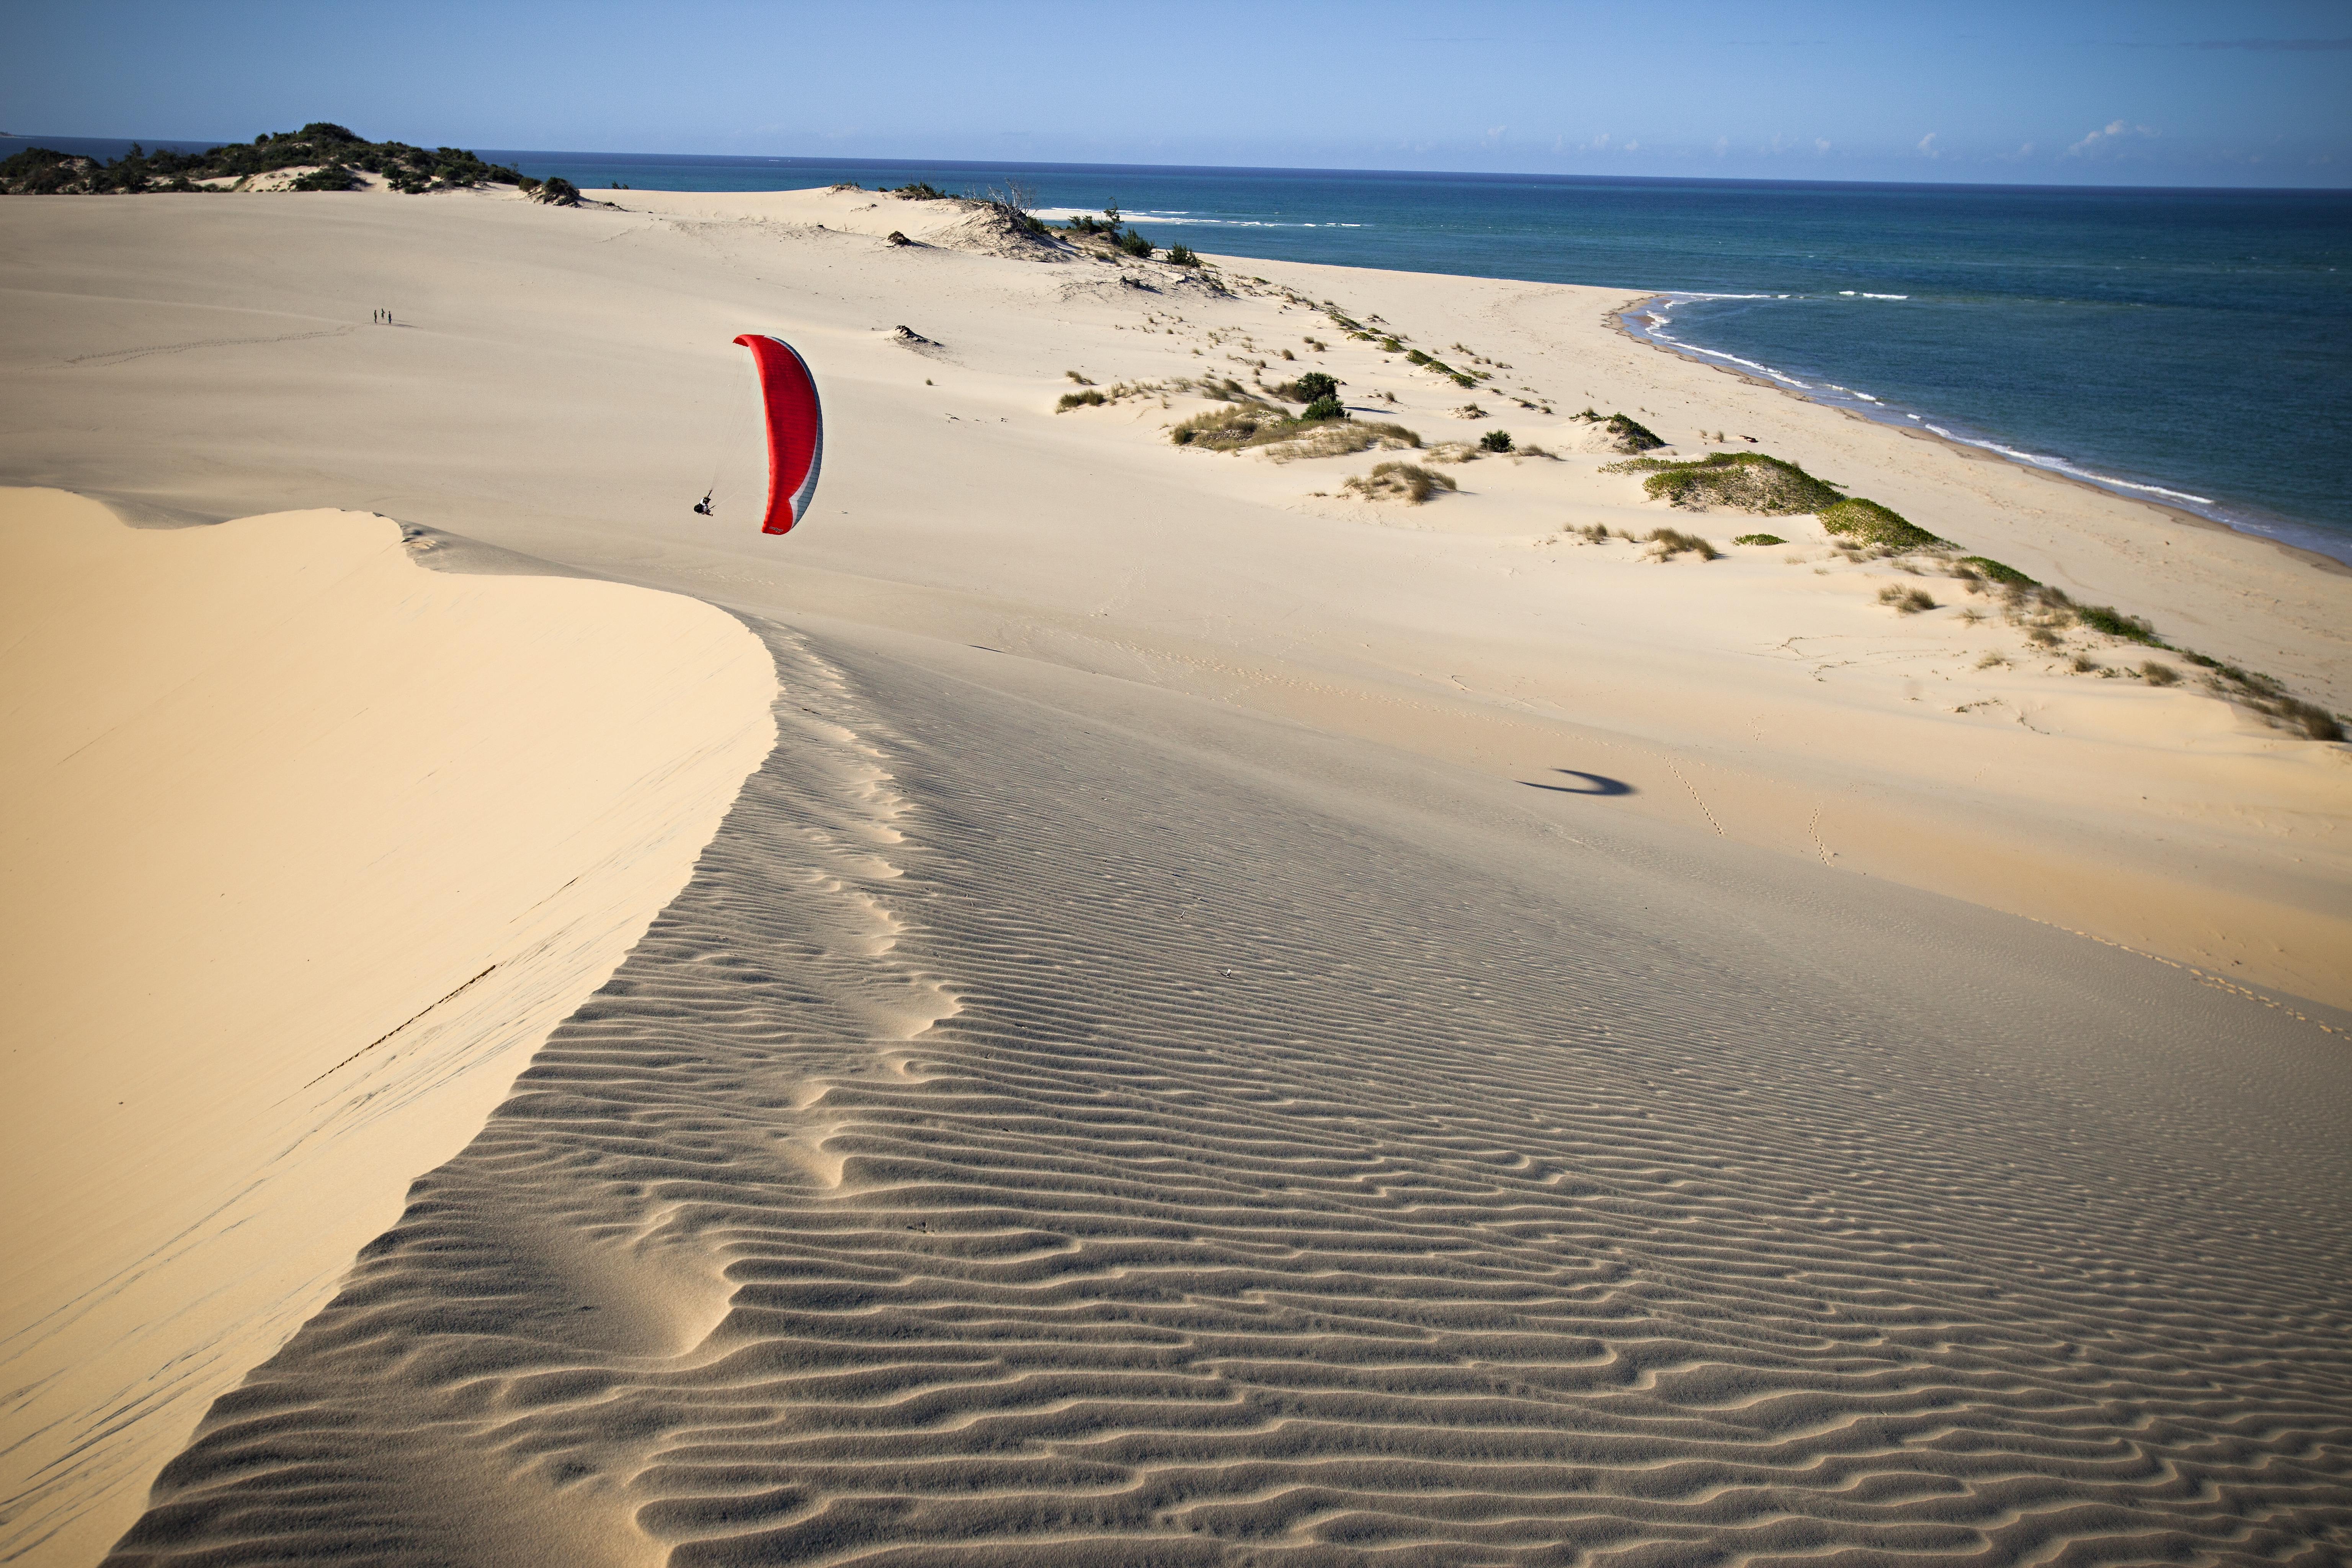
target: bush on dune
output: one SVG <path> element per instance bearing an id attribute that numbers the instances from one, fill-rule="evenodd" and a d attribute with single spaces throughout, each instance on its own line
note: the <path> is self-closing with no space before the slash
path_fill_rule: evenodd
<path id="1" fill-rule="evenodd" d="M 1297 418 L 1268 405 L 1254 402 L 1233 407 L 1209 410 L 1172 426 L 1170 435 L 1173 444 L 1220 451 L 1262 449 L 1276 462 L 1341 456 L 1379 447 L 1409 448 L 1421 446 L 1419 435 L 1397 424 L 1318 416 L 1313 404 Z"/>
<path id="2" fill-rule="evenodd" d="M 1591 406 L 1571 417 L 1584 423 L 1601 425 L 1608 434 L 1615 449 L 1622 453 L 1633 455 L 1663 447 L 1667 444 L 1648 428 L 1620 412 L 1603 416 Z"/>
<path id="3" fill-rule="evenodd" d="M 1654 458 L 1636 458 L 1605 466 L 1603 472 L 1650 474 L 1643 486 L 1647 495 L 1692 510 L 1721 506 L 1762 515 L 1818 514 L 1845 499 L 1836 488 L 1812 476 L 1795 464 L 1755 453 L 1716 452 L 1704 458 L 1685 461 Z"/>

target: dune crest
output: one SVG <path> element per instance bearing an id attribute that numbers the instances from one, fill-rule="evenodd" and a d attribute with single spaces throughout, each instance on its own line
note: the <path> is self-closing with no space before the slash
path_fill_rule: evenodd
<path id="1" fill-rule="evenodd" d="M 390 520 L 340 512 L 291 513 L 184 531 L 127 529 L 95 503 L 53 491 L 0 491 L 8 645 L 0 653 L 11 742 L 0 765 L 0 879 L 9 889 L 0 972 L 11 1015 L 0 1369 L 9 1391 L 0 1558 L 90 1562 L 138 1514 L 150 1479 L 206 1408 L 334 1292 L 358 1247 L 396 1216 L 404 1188 L 469 1138 L 541 1038 L 602 981 L 685 877 L 743 777 L 772 743 L 772 666 L 738 622 L 697 602 L 584 579 L 458 576 L 419 570 Z"/>

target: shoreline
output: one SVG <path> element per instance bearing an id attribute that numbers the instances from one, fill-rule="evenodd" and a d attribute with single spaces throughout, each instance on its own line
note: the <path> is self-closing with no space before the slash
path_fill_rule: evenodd
<path id="1" fill-rule="evenodd" d="M 1999 462 L 2118 500 L 2136 502 L 2190 526 L 2216 530 L 2271 545 L 2299 562 L 2333 574 L 2352 576 L 2352 561 L 2167 500 L 2134 492 L 2139 488 L 2129 481 L 2099 479 L 2050 467 L 1979 442 L 1872 415 L 1837 400 L 1811 395 L 1805 389 L 1721 360 L 1729 357 L 1724 353 L 1671 341 L 1662 342 L 1630 326 L 1623 318 L 1654 302 L 1677 298 L 1673 290 L 1652 290 L 1606 312 L 1606 326 L 1633 341 L 1682 361 L 1732 375 L 1741 381 L 1840 413 L 1863 423 L 1936 443 L 1987 461 Z M 2352 537 L 2344 547 L 2352 552 Z"/>

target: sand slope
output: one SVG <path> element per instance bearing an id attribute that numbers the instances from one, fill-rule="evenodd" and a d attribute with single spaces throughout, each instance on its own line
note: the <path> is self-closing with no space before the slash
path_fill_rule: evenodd
<path id="1" fill-rule="evenodd" d="M 981 652 L 777 631 L 785 737 L 646 941 L 550 1044 L 467 1152 L 425 1180 L 339 1300 L 212 1415 L 113 1562 L 1066 1563 L 2322 1561 L 2352 1540 L 2352 1347 L 2343 1318 L 2351 1070 L 2339 1039 L 2139 959 L 1936 898 L 1605 822 L 1567 836 L 1517 792 L 1213 709 Z"/>
<path id="2" fill-rule="evenodd" d="M 0 423 L 0 470 L 182 516 L 355 504 L 616 576 L 767 613 L 810 611 L 950 637 L 1272 713 L 1517 780 L 1572 768 L 1628 785 L 1612 808 L 2077 929 L 2264 990 L 2352 1004 L 2352 750 L 2296 741 L 2184 682 L 2160 690 L 2129 676 L 2147 651 L 2079 637 L 2050 654 L 1945 582 L 1933 614 L 1902 617 L 1877 601 L 1884 589 L 1922 584 L 1890 563 L 1843 562 L 1807 518 L 1770 521 L 1791 545 L 1660 566 L 1622 540 L 1588 546 L 1572 529 L 1693 527 L 1723 543 L 1760 519 L 1670 511 L 1602 468 L 1575 410 L 1623 408 L 1690 452 L 1722 429 L 1879 499 L 1948 537 L 2352 712 L 2352 575 L 2137 504 L 1841 416 L 1648 349 L 1606 329 L 1611 290 L 1231 260 L 1223 297 L 1176 268 L 997 256 L 961 207 L 826 191 L 737 195 L 605 192 L 620 206 L 560 211 L 488 195 L 27 198 L 7 209 L 16 245 L 0 262 L 0 367 L 16 419 Z M 1245 386 L 1322 367 L 1366 416 L 1403 422 L 1433 444 L 1502 426 L 1563 457 L 1455 465 L 1462 492 L 1423 508 L 1362 504 L 1342 488 L 1384 453 L 1287 463 L 1174 448 L 1163 426 L 1213 405 L 1181 390 L 1055 414 L 1073 371 L 1105 387 L 1228 376 Z M 783 546 L 755 532 L 761 460 L 739 331 L 782 331 L 813 356 L 833 419 L 818 514 Z M 1292 297 L 1339 306 L 1496 380 L 1470 393 L 1338 326 Z M 718 520 L 686 510 L 717 475 Z"/>
<path id="3" fill-rule="evenodd" d="M 47 491 L 0 493 L 1 684 L 8 743 L 0 761 L 0 990 L 7 996 L 5 1133 L 0 1140 L 0 1379 L 7 1421 L 0 1457 L 0 1559 L 89 1563 L 138 1514 L 149 1479 L 218 1395 L 332 1294 L 357 1248 L 397 1215 L 406 1183 L 464 1144 L 544 1034 L 602 981 L 674 890 L 771 736 L 772 665 L 738 623 L 703 605 L 609 584 L 552 578 L 456 577 L 417 569 L 392 521 L 341 513 L 289 514 L 180 531 L 129 530 L 93 503 Z"/>
<path id="4" fill-rule="evenodd" d="M 757 625 L 785 673 L 769 754 L 671 904 L 301 1331 L 214 1407 L 118 1552 L 124 1562 L 659 1563 L 2326 1561 L 2347 1547 L 2346 1043 L 2352 989 L 2352 749 L 2301 741 L 2082 633 L 2047 653 L 1947 580 L 1840 555 L 1811 519 L 1773 520 L 1787 545 L 1661 563 L 1621 535 L 1673 524 L 1726 542 L 1756 519 L 1669 511 L 1605 465 L 1576 408 L 1624 409 L 1688 451 L 1726 429 L 2168 636 L 2352 708 L 2352 576 L 2137 505 L 1862 424 L 1657 353 L 1607 330 L 1613 291 L 1231 262 L 1229 283 L 1013 244 L 963 210 L 819 192 L 669 198 L 558 212 L 490 195 L 17 200 L 0 267 L 0 474 L 80 487 L 148 517 L 362 505 L 440 531 L 442 560 L 491 562 L 461 536 L 726 605 Z M 1249 388 L 1313 367 L 1433 449 L 1500 425 L 1560 456 L 1451 463 L 1461 489 L 1424 508 L 1366 503 L 1345 488 L 1384 452 L 1280 462 L 1171 445 L 1213 376 Z M 737 331 L 780 331 L 811 355 L 832 419 L 817 511 L 785 542 L 752 531 L 761 464 Z M 494 772 L 675 721 L 657 706 L 623 722 L 573 711 Z M 1339 326 L 1333 309 L 1496 374 L 1473 394 Z M 371 978 L 436 1000 L 436 954 L 390 948 Z M 1879 595 L 1927 583 L 1938 607 L 1900 616 Z M 1114 401 L 1056 413 L 1074 371 Z M 719 518 L 686 510 L 716 477 Z"/>

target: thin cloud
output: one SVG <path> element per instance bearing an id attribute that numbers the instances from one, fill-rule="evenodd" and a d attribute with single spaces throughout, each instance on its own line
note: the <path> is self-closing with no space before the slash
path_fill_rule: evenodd
<path id="1" fill-rule="evenodd" d="M 1932 132 L 1923 137 L 1916 145 L 1916 151 L 1921 155 L 1931 158 L 1941 157 L 1941 150 L 1937 145 L 1939 133 Z"/>
<path id="2" fill-rule="evenodd" d="M 2256 38 L 2202 40 L 2182 46 L 2201 49 L 2240 49 L 2271 51 L 2336 51 L 2352 50 L 2352 37 L 2334 38 Z"/>
<path id="3" fill-rule="evenodd" d="M 2080 141 L 2066 149 L 2067 156 L 2083 156 L 2099 151 L 2119 139 L 2129 137 L 2153 137 L 2158 133 L 2152 128 L 2133 124 L 2118 118 L 2101 129 L 2094 130 Z"/>

